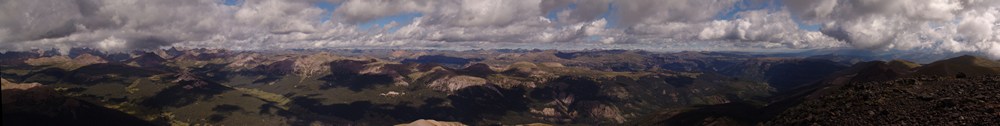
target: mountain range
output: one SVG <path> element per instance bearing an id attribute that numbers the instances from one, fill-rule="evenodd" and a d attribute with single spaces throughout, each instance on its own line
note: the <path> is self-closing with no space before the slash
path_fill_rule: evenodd
<path id="1" fill-rule="evenodd" d="M 733 52 L 652 52 L 637 50 L 592 50 L 576 51 L 507 49 L 454 51 L 446 50 L 314 50 L 238 51 L 218 49 L 184 49 L 178 48 L 112 53 L 76 47 L 63 54 L 50 50 L 0 53 L 0 75 L 3 79 L 3 109 L 4 125 L 59 125 L 70 124 L 121 125 L 395 125 L 428 119 L 472 125 L 562 125 L 585 124 L 612 125 L 802 125 L 877 124 L 894 125 L 921 124 L 964 125 L 997 124 L 1000 113 L 1000 61 L 971 56 L 961 56 L 923 64 L 901 60 L 878 61 L 863 57 L 824 55 L 806 56 Z"/>

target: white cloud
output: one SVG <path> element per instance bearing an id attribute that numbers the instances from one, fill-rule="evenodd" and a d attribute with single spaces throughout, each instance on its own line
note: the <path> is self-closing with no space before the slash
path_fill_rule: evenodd
<path id="1" fill-rule="evenodd" d="M 424 0 L 349 0 L 342 3 L 341 7 L 337 8 L 336 13 L 339 16 L 344 18 L 339 19 L 350 23 L 359 23 L 368 21 L 405 12 L 429 12 L 434 11 L 436 6 L 443 6 L 444 1 Z"/>
<path id="2" fill-rule="evenodd" d="M 730 9 L 738 0 L 620 0 L 614 2 L 618 9 L 617 13 L 620 17 L 620 24 L 624 26 L 629 26 L 637 24 L 653 24 L 669 22 L 695 22 L 710 21 L 718 14 L 723 11 Z"/>
<path id="3" fill-rule="evenodd" d="M 107 50 L 113 50 L 117 51 L 122 49 L 126 44 L 127 43 L 126 41 L 112 36 L 106 39 L 99 42 L 98 45 L 99 48 Z"/>
<path id="4" fill-rule="evenodd" d="M 319 20 L 325 10 L 313 6 L 313 1 L 258 0 L 252 1 L 245 1 L 238 5 L 232 6 L 223 5 L 219 0 L 146 1 L 142 0 L 83 0 L 73 1 L 51 0 L 32 0 L 30 1 L 4 1 L 0 17 L 0 30 L 3 36 L 1 45 L 4 50 L 25 50 L 35 48 L 70 47 L 94 47 L 103 48 L 112 35 L 124 41 L 127 48 L 154 48 L 173 45 L 203 45 L 197 47 L 208 47 L 259 46 L 242 48 L 270 48 L 269 44 L 296 41 L 309 41 L 330 36 L 339 32 L 329 32 L 325 30 L 349 29 L 333 24 L 323 24 Z"/>
<path id="5" fill-rule="evenodd" d="M 931 52 L 975 52 L 996 56 L 1000 55 L 1000 0 L 928 0 L 919 2 L 888 0 L 798 0 L 786 1 L 785 6 L 751 10 L 739 10 L 733 18 L 719 19 L 719 15 L 733 10 L 735 6 L 744 6 L 740 0 L 345 0 L 245 0 L 236 5 L 225 5 L 217 0 L 186 0 L 164 1 L 128 0 L 16 0 L 0 2 L 0 50 L 23 50 L 38 48 L 94 47 L 108 49 L 154 48 L 164 46 L 179 46 L 242 49 L 317 48 L 338 47 L 395 47 L 462 48 L 533 45 L 539 47 L 566 45 L 649 48 L 640 45 L 680 46 L 701 50 L 746 48 L 765 49 L 805 49 L 851 47 L 881 50 L 927 50 Z M 422 15 L 406 22 L 394 22 L 367 29 L 360 29 L 359 25 L 378 19 L 412 13 Z M 802 23 L 824 26 L 820 31 L 802 30 L 794 19 L 801 19 Z M 330 2 L 340 5 L 334 10 L 325 10 L 315 6 L 317 2 Z M 774 3 L 768 0 L 751 0 L 755 3 Z M 555 13 L 554 17 L 547 17 L 549 13 Z M 324 22 L 323 17 L 333 17 Z"/>
<path id="6" fill-rule="evenodd" d="M 795 13 L 807 22 L 817 24 L 824 24 L 823 31 L 826 35 L 845 41 L 855 47 L 860 48 L 883 50 L 926 50 L 936 52 L 969 52 L 984 53 L 988 55 L 996 55 L 1000 53 L 988 50 L 991 46 L 1000 41 L 996 36 L 1000 36 L 993 26 L 1000 25 L 996 15 L 1000 13 L 997 9 L 1000 5 L 999 1 L 967 0 L 928 0 L 919 2 L 884 0 L 803 0 L 789 2 L 790 11 Z"/>
<path id="7" fill-rule="evenodd" d="M 838 47 L 842 46 L 841 42 L 836 41 L 813 31 L 800 30 L 795 22 L 791 20 L 790 15 L 785 11 L 754 10 L 737 13 L 737 19 L 729 20 L 718 20 L 703 22 L 676 22 L 645 24 L 639 24 L 631 28 L 629 32 L 636 34 L 647 36 L 663 36 L 676 39 L 689 40 L 698 40 L 715 41 L 720 40 L 742 42 L 762 42 L 786 45 L 791 48 L 823 48 Z"/>

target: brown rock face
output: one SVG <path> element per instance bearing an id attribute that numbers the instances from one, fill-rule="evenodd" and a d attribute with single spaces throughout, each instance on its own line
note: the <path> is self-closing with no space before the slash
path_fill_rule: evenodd
<path id="1" fill-rule="evenodd" d="M 25 61 L 26 64 L 34 66 L 52 66 L 60 68 L 66 70 L 74 70 L 81 67 L 93 64 L 103 63 L 107 63 L 107 61 L 100 57 L 85 53 L 71 59 L 67 56 L 61 56 L 45 57 L 29 59 Z"/>
<path id="2" fill-rule="evenodd" d="M 428 87 L 435 90 L 449 92 L 453 92 L 466 87 L 482 85 L 486 85 L 486 80 L 482 78 L 470 76 L 458 75 L 460 76 L 450 76 L 440 79 L 434 81 L 428 85 Z"/>
<path id="3" fill-rule="evenodd" d="M 294 67 L 294 73 L 304 78 L 315 76 L 322 73 L 329 71 L 329 67 L 328 63 L 337 60 L 342 59 L 341 57 L 337 56 L 327 53 L 319 53 L 311 55 L 299 59 L 295 61 L 293 65 Z"/>
<path id="4" fill-rule="evenodd" d="M 156 67 L 163 66 L 163 63 L 168 61 L 167 60 L 153 53 L 144 53 L 134 58 L 127 60 L 126 63 L 132 64 L 137 66 L 140 67 Z"/>
<path id="5" fill-rule="evenodd" d="M 74 58 L 73 61 L 76 64 L 85 64 L 85 65 L 101 63 L 106 63 L 108 62 L 104 59 L 100 57 L 85 53 Z"/>
<path id="6" fill-rule="evenodd" d="M 38 87 L 43 85 L 36 83 L 26 83 L 22 84 L 16 83 L 11 82 L 5 79 L 0 78 L 0 84 L 2 84 L 2 90 L 14 89 L 19 90 L 26 90 Z"/>
<path id="7" fill-rule="evenodd" d="M 226 67 L 234 70 L 240 71 L 238 70 L 246 70 L 260 65 L 267 61 L 266 60 L 266 59 L 261 56 L 260 54 L 255 53 L 252 53 L 248 54 L 241 54 L 234 57 L 233 57 L 229 60 L 233 61 L 226 66 Z"/>
<path id="8" fill-rule="evenodd" d="M 406 124 L 399 124 L 394 126 L 465 126 L 467 125 L 457 122 L 450 122 L 442 121 L 430 120 L 420 119 L 413 122 Z"/>
<path id="9" fill-rule="evenodd" d="M 71 59 L 67 56 L 54 56 L 52 57 L 44 57 L 28 59 L 29 60 L 24 61 L 26 64 L 34 66 L 40 66 L 55 65 L 60 64 L 71 61 Z"/>
<path id="10" fill-rule="evenodd" d="M 613 121 L 617 123 L 623 123 L 627 120 L 621 114 L 621 110 L 614 106 L 610 105 L 603 104 L 595 102 L 586 102 L 583 104 L 583 108 L 587 108 L 585 110 L 589 117 L 595 117 L 601 119 L 609 120 Z"/>
<path id="11" fill-rule="evenodd" d="M 15 103 L 15 102 L 27 100 L 32 101 L 43 101 L 51 99 L 56 95 L 56 92 L 50 88 L 42 87 L 42 85 L 38 83 L 22 83 L 24 84 L 10 82 L 5 79 L 0 79 L 0 83 L 2 83 L 2 88 L 3 92 L 2 97 L 3 104 Z"/>

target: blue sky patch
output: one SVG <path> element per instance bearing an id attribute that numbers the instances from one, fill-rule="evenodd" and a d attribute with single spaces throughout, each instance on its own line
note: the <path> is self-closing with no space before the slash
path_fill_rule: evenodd
<path id="1" fill-rule="evenodd" d="M 241 0 L 222 0 L 222 2 L 224 5 L 233 6 L 238 5 L 244 2 Z"/>
<path id="2" fill-rule="evenodd" d="M 389 32 L 394 32 L 399 29 L 400 26 L 403 26 L 411 23 L 414 19 L 414 18 L 423 16 L 423 14 L 419 13 L 401 13 L 403 14 L 399 14 L 380 18 L 357 25 L 359 29 L 365 30 L 369 30 L 375 28 L 379 28 L 388 24 L 391 22 L 395 22 L 399 24 L 400 25 L 389 29 Z"/>
<path id="3" fill-rule="evenodd" d="M 321 22 L 326 22 L 332 19 L 332 14 L 336 9 L 340 7 L 341 3 L 336 3 L 336 4 L 328 2 L 318 2 L 314 5 L 317 7 L 322 9 L 326 11 L 321 18 Z"/>

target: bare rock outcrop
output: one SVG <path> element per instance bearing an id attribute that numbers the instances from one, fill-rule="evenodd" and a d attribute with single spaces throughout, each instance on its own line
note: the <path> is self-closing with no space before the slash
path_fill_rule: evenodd
<path id="1" fill-rule="evenodd" d="M 487 80 L 482 78 L 471 76 L 460 75 L 458 76 L 450 76 L 439 79 L 432 82 L 427 86 L 430 88 L 439 91 L 448 92 L 452 92 L 468 87 L 472 86 L 485 85 Z"/>
<path id="2" fill-rule="evenodd" d="M 296 60 L 293 65 L 294 67 L 294 73 L 300 76 L 304 79 L 305 78 L 316 76 L 322 73 L 329 72 L 329 64 L 327 63 L 337 60 L 343 59 L 342 57 L 330 54 L 325 52 L 323 53 L 319 53 L 303 57 Z"/>
<path id="3" fill-rule="evenodd" d="M 440 121 L 424 119 L 420 119 L 406 124 L 399 124 L 394 126 L 466 126 L 466 125 L 459 122 L 454 122 Z"/>
<path id="4" fill-rule="evenodd" d="M 1000 123 L 1000 94 L 1000 76 L 977 76 L 966 78 L 936 77 L 906 78 L 893 80 L 862 83 L 855 83 L 847 85 L 840 90 L 818 98 L 806 100 L 800 105 L 787 110 L 765 125 L 911 125 L 915 124 L 924 125 L 991 125 Z"/>

